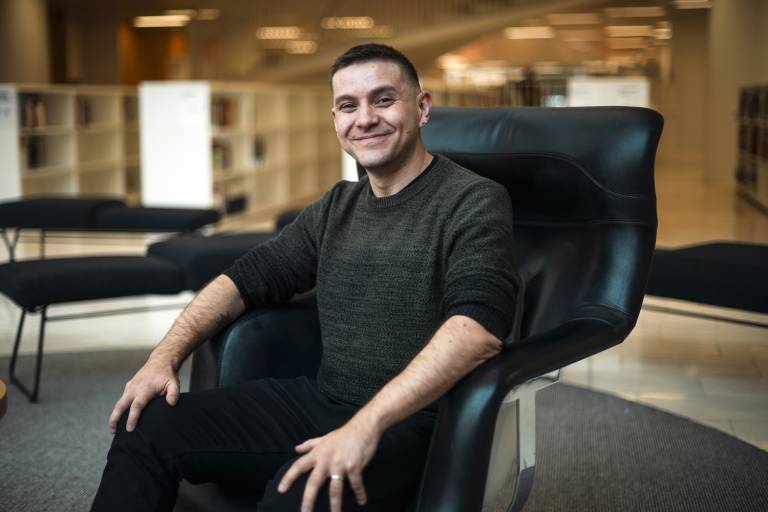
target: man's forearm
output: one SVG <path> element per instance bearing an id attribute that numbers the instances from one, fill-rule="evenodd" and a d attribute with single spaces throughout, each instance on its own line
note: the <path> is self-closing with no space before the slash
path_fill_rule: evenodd
<path id="1" fill-rule="evenodd" d="M 176 371 L 181 364 L 197 346 L 234 320 L 245 310 L 245 306 L 235 285 L 230 278 L 225 275 L 220 275 L 203 288 L 184 310 L 175 321 L 171 328 L 151 354 L 149 360 L 159 360 L 171 364 Z"/>
<path id="2" fill-rule="evenodd" d="M 381 389 L 355 416 L 352 421 L 360 422 L 372 429 L 378 429 L 382 432 L 387 428 L 437 400 L 464 376 L 484 362 L 498 354 L 503 346 L 501 341 L 472 319 L 464 316 L 453 316 L 444 323 L 424 348 L 409 364 L 405 369 Z"/>

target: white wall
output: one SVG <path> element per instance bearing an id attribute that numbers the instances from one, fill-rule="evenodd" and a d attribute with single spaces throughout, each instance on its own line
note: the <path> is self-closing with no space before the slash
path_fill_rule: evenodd
<path id="1" fill-rule="evenodd" d="M 739 88 L 748 85 L 768 84 L 768 8 L 766 0 L 715 0 L 710 16 L 709 39 L 710 55 L 709 84 L 708 148 L 705 182 L 715 185 L 733 185 L 737 151 L 737 125 L 735 117 L 738 109 Z"/>
<path id="2" fill-rule="evenodd" d="M 49 65 L 47 8 L 46 0 L 0 0 L 0 82 L 49 82 Z"/>

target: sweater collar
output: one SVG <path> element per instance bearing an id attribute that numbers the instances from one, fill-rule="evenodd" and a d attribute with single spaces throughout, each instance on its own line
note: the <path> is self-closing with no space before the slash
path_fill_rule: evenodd
<path id="1" fill-rule="evenodd" d="M 441 162 L 443 159 L 437 154 L 433 154 L 433 159 L 425 169 L 403 189 L 397 193 L 386 197 L 376 197 L 371 188 L 370 182 L 367 176 L 364 178 L 365 184 L 364 188 L 365 204 L 377 209 L 392 207 L 403 203 L 419 193 L 423 189 L 432 182 L 436 180 L 439 173 L 433 170 L 437 167 L 442 167 Z"/>

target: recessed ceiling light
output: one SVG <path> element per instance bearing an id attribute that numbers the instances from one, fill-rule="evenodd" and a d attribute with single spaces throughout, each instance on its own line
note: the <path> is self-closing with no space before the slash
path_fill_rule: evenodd
<path id="1" fill-rule="evenodd" d="M 293 40 L 287 42 L 285 48 L 286 52 L 290 54 L 311 54 L 317 52 L 318 45 L 315 41 L 307 40 Z"/>
<path id="2" fill-rule="evenodd" d="M 391 37 L 394 33 L 394 28 L 390 25 L 379 25 L 369 29 L 364 29 L 356 30 L 351 34 L 355 37 L 364 38 L 386 38 Z"/>
<path id="3" fill-rule="evenodd" d="M 352 17 L 326 17 L 321 20 L 321 27 L 325 29 L 369 29 L 374 27 L 375 23 L 374 18 L 367 16 L 356 16 Z"/>
<path id="4" fill-rule="evenodd" d="M 707 9 L 712 7 L 712 3 L 711 0 L 672 0 L 675 7 L 679 9 Z"/>
<path id="5" fill-rule="evenodd" d="M 212 21 L 218 19 L 220 15 L 220 10 L 215 8 L 204 8 L 198 10 L 196 19 L 200 21 Z"/>
<path id="6" fill-rule="evenodd" d="M 555 32 L 552 27 L 544 26 L 528 26 L 524 27 L 510 27 L 504 30 L 504 34 L 506 38 L 519 40 L 522 39 L 549 39 L 554 38 Z"/>
<path id="7" fill-rule="evenodd" d="M 598 29 L 568 29 L 562 30 L 563 29 L 557 31 L 557 38 L 566 42 L 585 42 L 602 41 L 604 37 L 602 31 Z"/>
<path id="8" fill-rule="evenodd" d="M 302 29 L 297 26 L 265 26 L 259 28 L 256 33 L 257 38 L 262 39 L 299 39 L 302 34 Z"/>
<path id="9" fill-rule="evenodd" d="M 176 15 L 144 16 L 136 16 L 133 21 L 133 26 L 139 28 L 149 28 L 172 27 L 183 27 L 188 23 L 190 19 L 187 15 L 178 14 Z"/>

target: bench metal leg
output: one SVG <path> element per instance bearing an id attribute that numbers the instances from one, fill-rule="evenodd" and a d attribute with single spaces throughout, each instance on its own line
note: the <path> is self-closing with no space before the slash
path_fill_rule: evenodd
<path id="1" fill-rule="evenodd" d="M 0 231 L 2 231 L 2 238 L 7 248 L 9 255 L 9 261 L 11 262 L 15 261 L 15 250 L 17 246 L 19 240 L 21 229 L 17 228 L 14 232 L 13 238 L 11 240 L 8 236 L 8 231 L 6 228 L 2 228 Z"/>
<path id="2" fill-rule="evenodd" d="M 41 312 L 40 327 L 39 331 L 34 380 L 33 387 L 31 391 L 16 377 L 15 369 L 22 337 L 25 318 L 27 311 L 23 308 L 19 324 L 13 350 L 10 361 L 9 376 L 9 380 L 28 398 L 30 402 L 37 402 L 39 393 L 39 389 L 42 367 L 44 337 L 47 312 L 47 307 L 42 307 Z"/>

